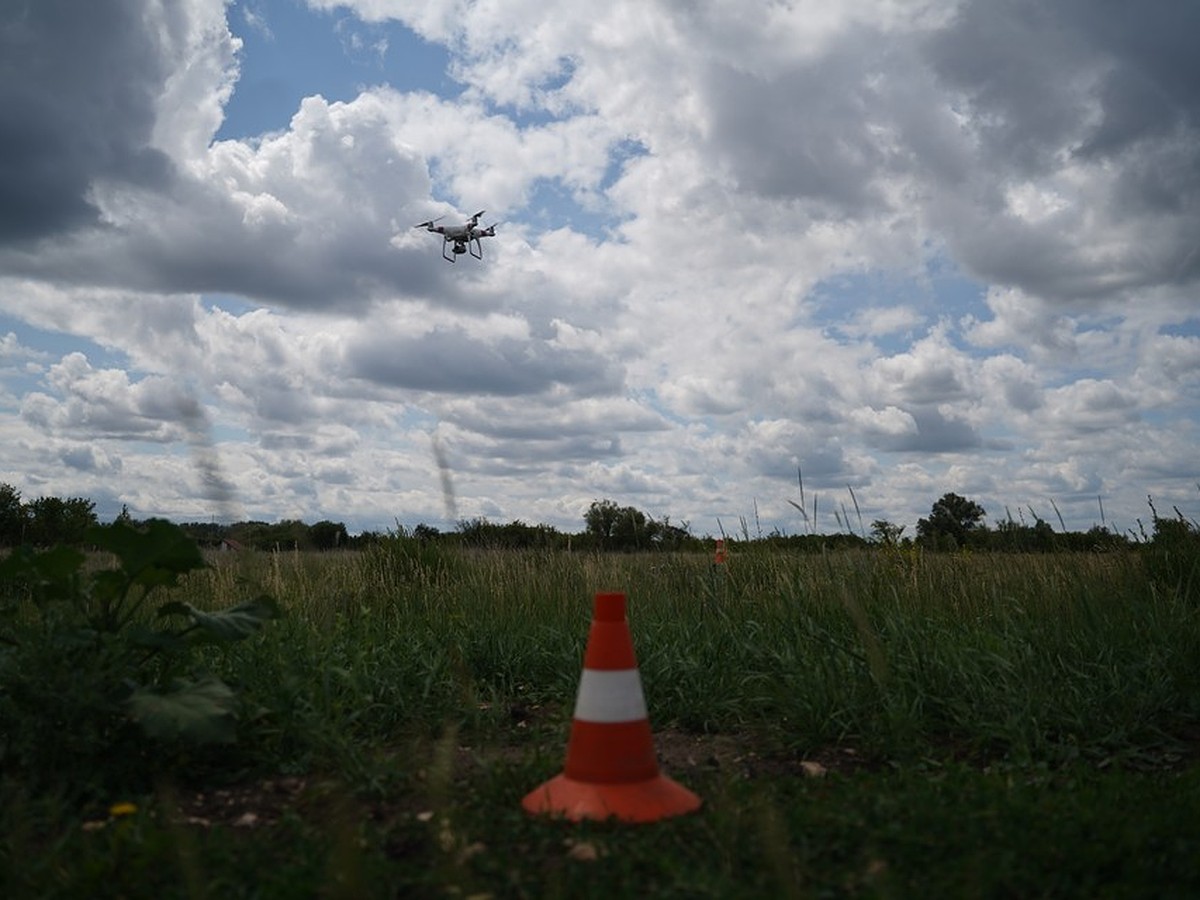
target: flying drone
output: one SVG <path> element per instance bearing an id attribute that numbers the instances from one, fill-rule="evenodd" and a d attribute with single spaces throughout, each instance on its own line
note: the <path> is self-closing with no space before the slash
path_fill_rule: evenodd
<path id="1" fill-rule="evenodd" d="M 466 253 L 478 259 L 482 259 L 482 249 L 481 238 L 495 236 L 495 224 L 482 228 L 477 224 L 486 210 L 481 210 L 469 218 L 466 223 L 459 225 L 442 225 L 436 224 L 445 216 L 415 225 L 414 228 L 424 228 L 429 232 L 442 235 L 443 239 L 442 252 L 443 258 L 450 262 L 456 262 L 457 256 Z M 447 253 L 448 245 L 452 245 L 452 253 Z"/>

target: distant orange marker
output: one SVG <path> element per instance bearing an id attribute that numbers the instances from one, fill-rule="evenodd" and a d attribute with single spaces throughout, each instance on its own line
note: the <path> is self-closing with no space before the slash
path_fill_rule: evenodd
<path id="1" fill-rule="evenodd" d="M 701 806 L 701 798 L 660 772 L 626 614 L 626 596 L 622 593 L 599 593 L 595 595 L 593 616 L 563 772 L 524 796 L 521 804 L 528 813 L 557 815 L 572 821 L 614 818 L 627 822 L 649 822 L 694 811 Z"/>

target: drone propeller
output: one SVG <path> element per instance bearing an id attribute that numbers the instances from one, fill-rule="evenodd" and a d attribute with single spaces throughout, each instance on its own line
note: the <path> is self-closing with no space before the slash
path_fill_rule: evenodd
<path id="1" fill-rule="evenodd" d="M 478 224 L 478 220 L 483 216 L 486 210 L 481 210 L 472 216 L 471 216 L 469 221 L 473 226 Z"/>
<path id="2" fill-rule="evenodd" d="M 425 222 L 412 226 L 415 228 L 427 228 L 431 227 L 446 216 L 443 215 Z"/>

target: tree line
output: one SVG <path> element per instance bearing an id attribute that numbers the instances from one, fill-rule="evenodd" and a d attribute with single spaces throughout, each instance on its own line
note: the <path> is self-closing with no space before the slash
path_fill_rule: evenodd
<path id="1" fill-rule="evenodd" d="M 64 544 L 76 546 L 84 542 L 87 530 L 98 523 L 94 510 L 95 503 L 89 499 L 74 497 L 65 499 L 51 496 L 42 497 L 23 503 L 19 490 L 8 484 L 0 484 L 0 546 L 11 547 L 24 545 L 45 546 Z"/>
<path id="2" fill-rule="evenodd" d="M 410 529 L 400 525 L 390 532 L 367 531 L 351 536 L 344 523 L 325 520 L 310 524 L 295 519 L 271 523 L 261 521 L 180 523 L 180 527 L 202 547 L 234 549 L 327 551 L 364 548 L 387 539 L 396 538 L 474 548 L 494 548 L 632 552 L 645 551 L 710 551 L 714 538 L 693 536 L 688 522 L 674 523 L 667 517 L 658 519 L 632 506 L 623 506 L 610 499 L 594 500 L 583 515 L 583 531 L 571 534 L 545 524 L 530 525 L 519 520 L 501 524 L 478 518 L 460 520 L 449 533 L 423 523 Z M 972 550 L 1002 552 L 1090 552 L 1120 550 L 1135 544 L 1193 543 L 1200 539 L 1200 527 L 1175 510 L 1175 517 L 1161 517 L 1148 497 L 1152 518 L 1149 534 L 1139 522 L 1140 534 L 1123 535 L 1098 525 L 1084 532 L 1058 531 L 1031 511 L 1031 521 L 1009 515 L 991 528 L 986 523 L 986 511 L 976 501 L 948 492 L 932 504 L 929 515 L 918 520 L 914 536 L 905 535 L 906 527 L 881 519 L 874 520 L 869 530 L 798 534 L 752 534 L 743 519 L 736 534 L 722 534 L 728 544 L 741 550 L 774 549 L 813 552 L 881 546 L 917 546 L 930 551 Z M 40 497 L 27 503 L 13 486 L 0 483 L 0 546 L 83 545 L 89 528 L 98 524 L 94 502 L 85 498 Z M 139 524 L 124 507 L 117 519 L 135 526 Z"/>

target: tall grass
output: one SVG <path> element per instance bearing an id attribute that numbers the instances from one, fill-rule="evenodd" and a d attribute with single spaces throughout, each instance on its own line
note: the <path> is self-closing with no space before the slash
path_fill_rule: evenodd
<path id="1" fill-rule="evenodd" d="M 509 717 L 529 708 L 552 709 L 555 727 L 570 716 L 595 591 L 623 590 L 654 724 L 698 732 L 746 732 L 778 753 L 802 754 L 825 745 L 850 742 L 879 762 L 951 756 L 1024 765 L 1082 758 L 1113 760 L 1168 750 L 1174 736 L 1200 716 L 1200 680 L 1194 662 L 1200 649 L 1200 618 L 1194 605 L 1147 582 L 1136 554 L 983 556 L 848 551 L 825 555 L 745 554 L 718 568 L 701 556 L 630 556 L 450 549 L 399 538 L 362 553 L 229 555 L 188 583 L 196 601 L 239 578 L 258 582 L 282 600 L 287 617 L 260 640 L 227 654 L 226 666 L 267 711 L 258 724 L 268 756 L 304 764 L 440 731 L 449 723 L 521 740 Z"/>
<path id="2" fill-rule="evenodd" d="M 453 549 L 399 537 L 362 553 L 226 553 L 184 579 L 179 598 L 200 608 L 262 589 L 279 599 L 285 618 L 207 661 L 243 700 L 240 740 L 218 767 L 184 770 L 135 797 L 139 811 L 126 818 L 83 810 L 6 777 L 0 780 L 0 894 L 13 897 L 94 896 L 841 896 L 1194 896 L 1200 889 L 1197 770 L 1179 762 L 1200 721 L 1200 612 L 1182 581 L 1148 577 L 1139 555 L 933 556 L 898 549 L 806 555 L 737 553 L 722 567 L 699 555 L 602 555 Z M 560 767 L 596 591 L 626 591 L 630 622 L 655 735 L 736 744 L 773 766 L 767 779 L 724 764 L 694 766 L 682 776 L 705 800 L 700 814 L 637 830 L 593 823 L 570 829 L 522 814 L 519 797 Z M 272 800 L 267 783 L 301 785 L 273 824 L 250 827 L 221 809 L 219 776 L 249 787 L 264 821 Z M 844 777 L 800 778 L 798 762 L 833 749 L 853 749 L 859 768 Z M 183 801 L 202 797 L 206 825 L 188 818 Z"/>

